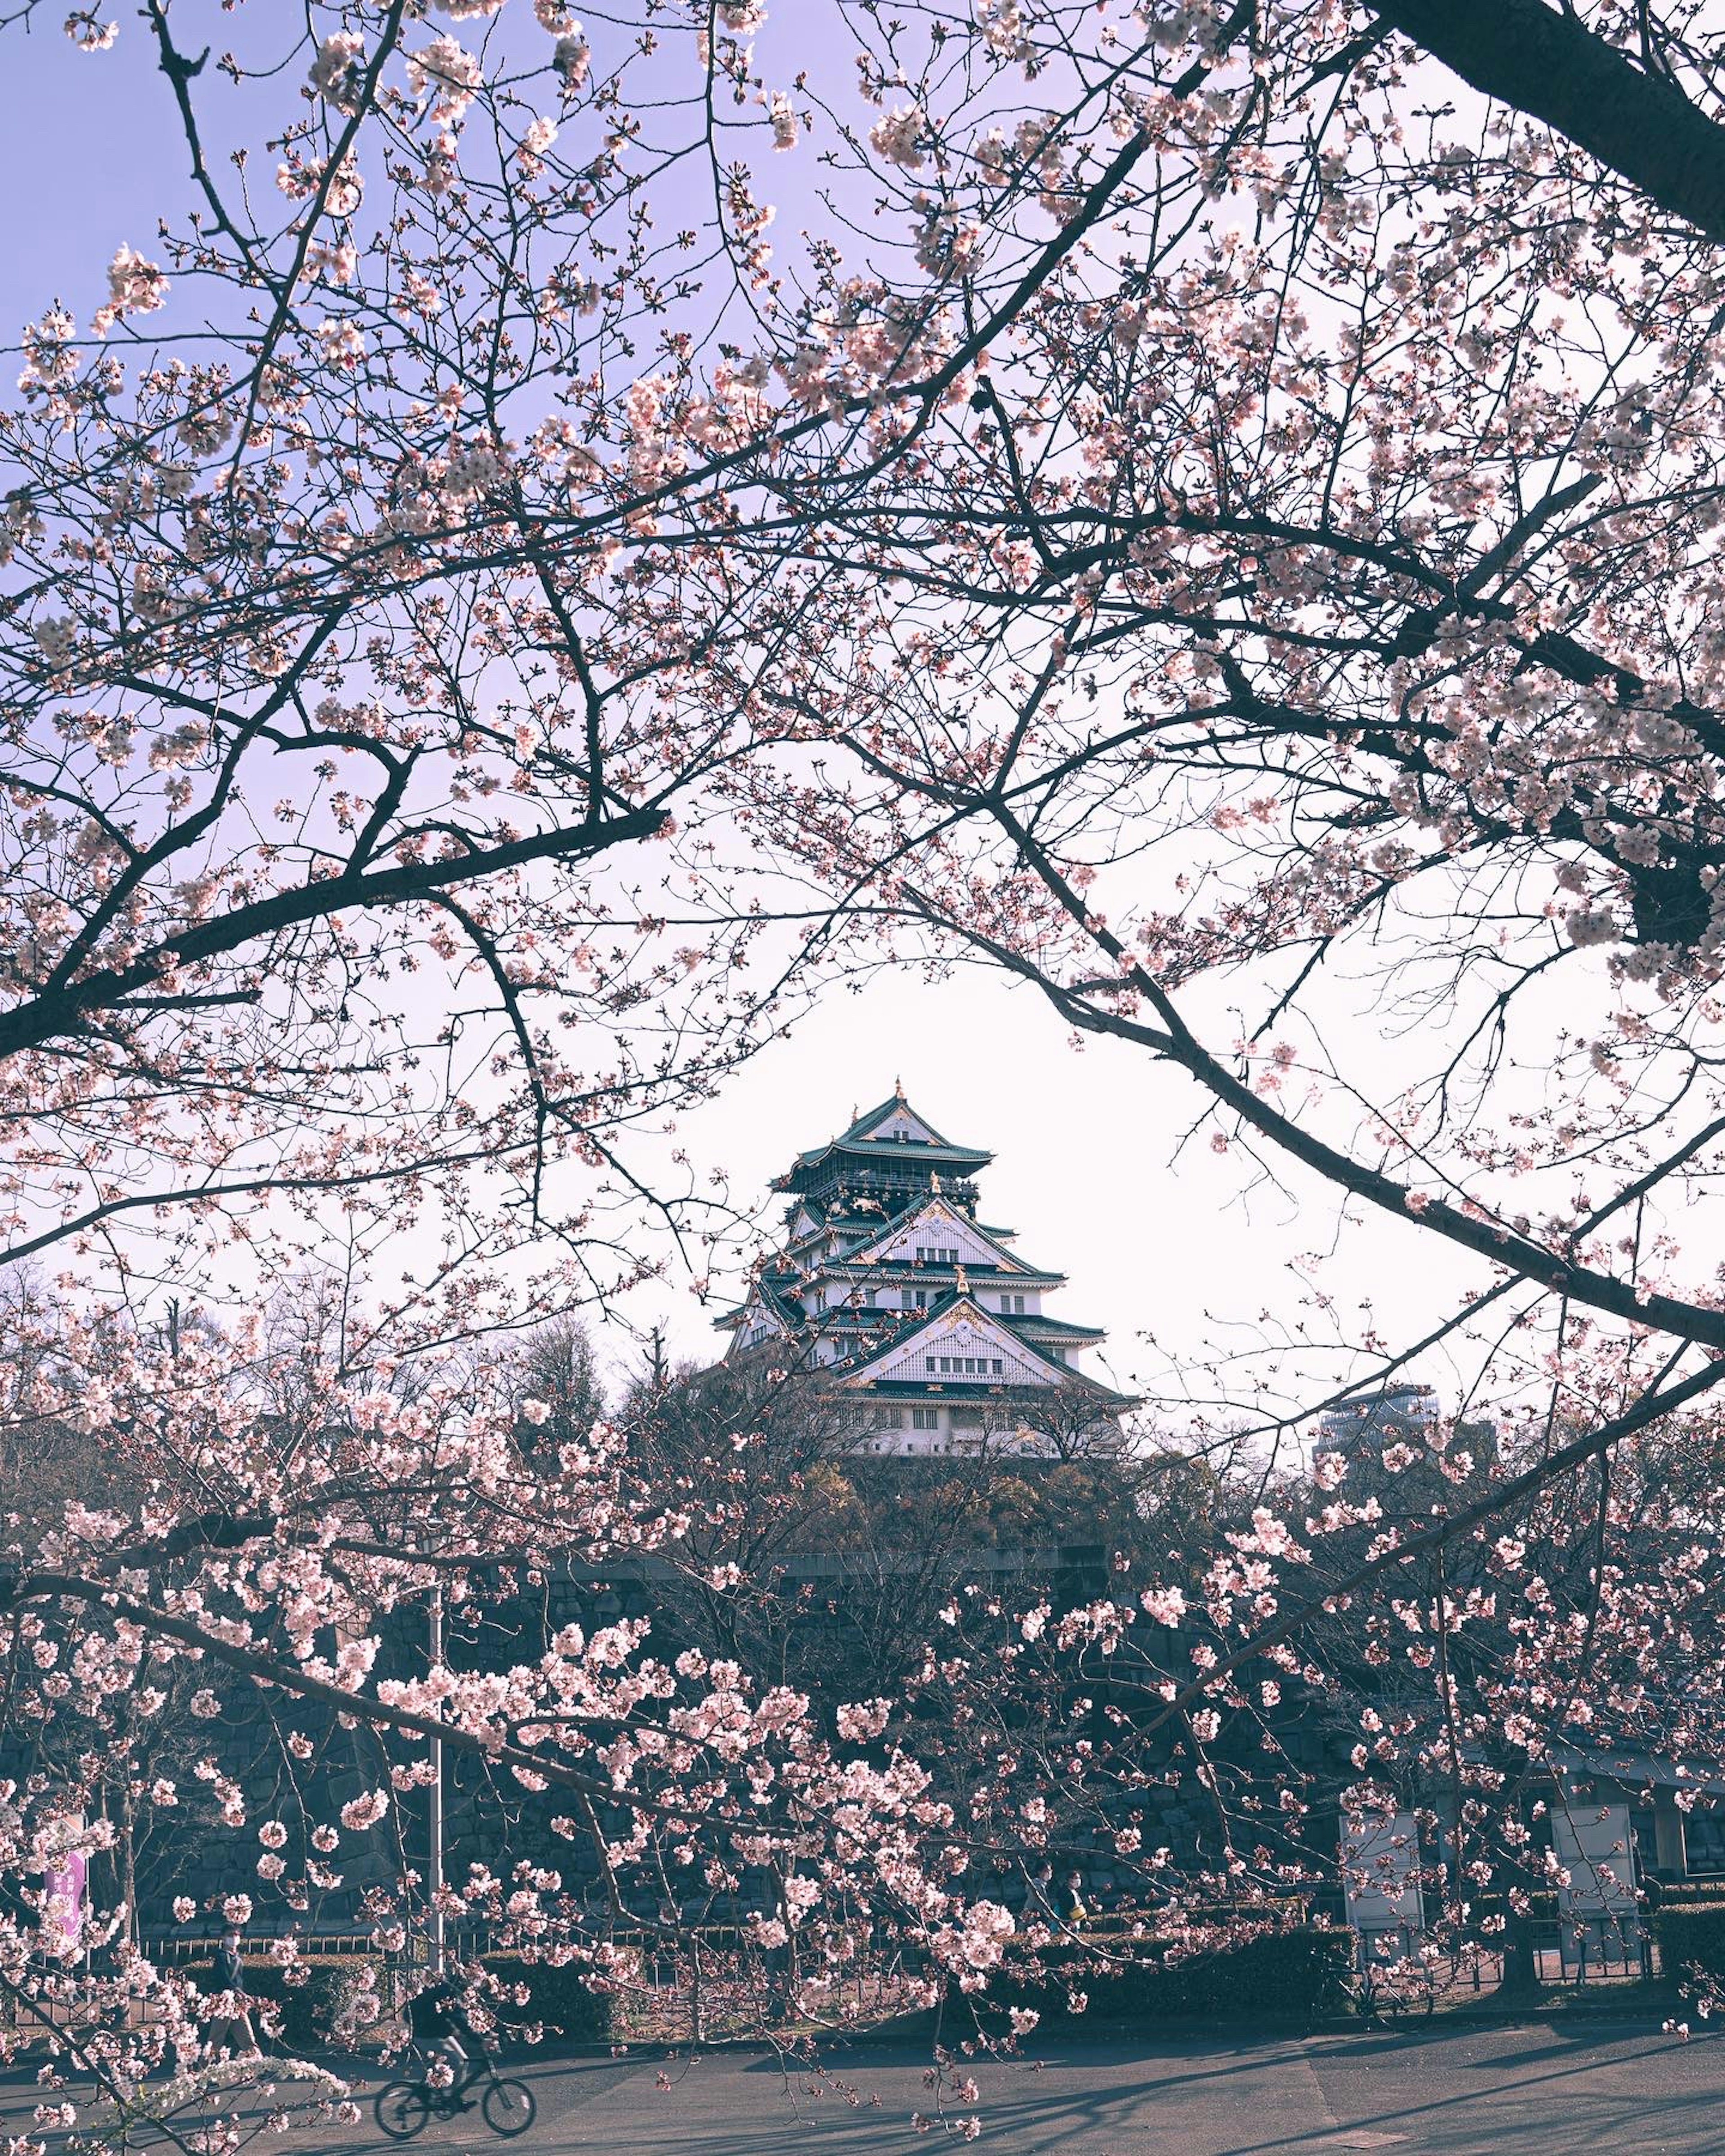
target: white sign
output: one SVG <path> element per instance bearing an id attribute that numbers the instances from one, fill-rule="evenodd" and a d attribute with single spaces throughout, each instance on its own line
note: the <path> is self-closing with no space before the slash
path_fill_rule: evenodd
<path id="1" fill-rule="evenodd" d="M 1553 1804 L 1552 1820 L 1553 1853 L 1569 1880 L 1558 1885 L 1559 1916 L 1570 1921 L 1599 1923 L 1609 1919 L 1632 1926 L 1637 1907 L 1629 1806 L 1624 1802 L 1598 1802 L 1572 1798 Z"/>
<path id="2" fill-rule="evenodd" d="M 1364 1936 L 1401 1930 L 1417 1935 L 1424 1928 L 1417 1825 L 1411 1812 L 1398 1811 L 1392 1815 L 1376 1814 L 1343 1821 L 1340 1856 L 1348 1924 Z"/>

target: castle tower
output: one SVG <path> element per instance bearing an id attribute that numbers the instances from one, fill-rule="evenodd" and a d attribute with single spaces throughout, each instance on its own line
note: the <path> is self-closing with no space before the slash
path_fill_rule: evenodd
<path id="1" fill-rule="evenodd" d="M 1034 1266 L 1015 1251 L 1013 1232 L 978 1220 L 977 1180 L 993 1155 L 949 1142 L 910 1106 L 901 1089 L 824 1145 L 803 1152 L 774 1185 L 788 1194 L 783 1245 L 759 1270 L 746 1302 L 716 1322 L 733 1332 L 730 1356 L 789 1352 L 856 1407 L 857 1450 L 910 1455 L 987 1452 L 1049 1457 L 1118 1450 L 1120 1414 L 1134 1403 L 1079 1368 L 1077 1357 L 1101 1342 L 1103 1332 L 1055 1317 L 1046 1306 L 1065 1277 Z"/>

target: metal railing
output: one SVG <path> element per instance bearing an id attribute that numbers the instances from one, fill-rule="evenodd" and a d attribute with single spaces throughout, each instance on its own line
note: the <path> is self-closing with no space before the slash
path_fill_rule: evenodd
<path id="1" fill-rule="evenodd" d="M 1535 1943 L 1535 1961 L 1542 1979 L 1579 1988 L 1591 1983 L 1652 1979 L 1656 1970 L 1655 1947 L 1651 1931 L 1640 1925 L 1578 1926 L 1560 1922 Z"/>
<path id="2" fill-rule="evenodd" d="M 178 1935 L 140 1938 L 139 1947 L 145 1958 L 161 1967 L 169 1969 L 210 1958 L 219 1943 L 220 1934 Z M 349 1956 L 377 1956 L 379 1952 L 368 1933 L 347 1932 L 322 1934 L 292 1934 L 300 1958 L 321 1959 Z M 241 1954 L 253 1957 L 269 1953 L 284 1934 L 253 1935 L 242 1937 Z"/>

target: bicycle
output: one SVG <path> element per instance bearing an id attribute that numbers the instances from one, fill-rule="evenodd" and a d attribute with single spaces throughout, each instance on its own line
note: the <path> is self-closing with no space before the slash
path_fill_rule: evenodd
<path id="1" fill-rule="evenodd" d="M 372 2110 L 378 2127 L 391 2139 L 406 2142 L 422 2132 L 433 2118 L 450 2121 L 474 2107 L 473 2090 L 485 2084 L 477 2103 L 487 2128 L 501 2138 L 515 2138 L 530 2130 L 536 2117 L 536 2102 L 530 2087 L 521 2080 L 499 2076 L 493 2059 L 484 2054 L 471 2062 L 465 2075 L 453 2076 L 448 2087 L 434 2086 L 423 2072 L 417 2080 L 402 2076 L 386 2084 L 375 2096 Z"/>

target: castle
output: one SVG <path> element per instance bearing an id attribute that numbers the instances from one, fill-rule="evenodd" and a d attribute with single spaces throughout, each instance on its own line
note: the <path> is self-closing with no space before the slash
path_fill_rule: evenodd
<path id="1" fill-rule="evenodd" d="M 976 1178 L 993 1156 L 950 1142 L 911 1108 L 901 1089 L 825 1144 L 803 1153 L 773 1186 L 788 1194 L 783 1245 L 757 1271 L 747 1301 L 715 1322 L 733 1332 L 730 1358 L 790 1351 L 797 1366 L 819 1373 L 832 1394 L 855 1406 L 855 1450 L 906 1455 L 992 1451 L 1051 1458 L 1120 1450 L 1120 1414 L 1134 1402 L 1076 1368 L 1076 1357 L 1101 1342 L 1103 1332 L 1049 1314 L 1045 1304 L 1065 1276 L 1033 1267 L 1014 1250 L 1012 1231 L 978 1222 Z"/>

